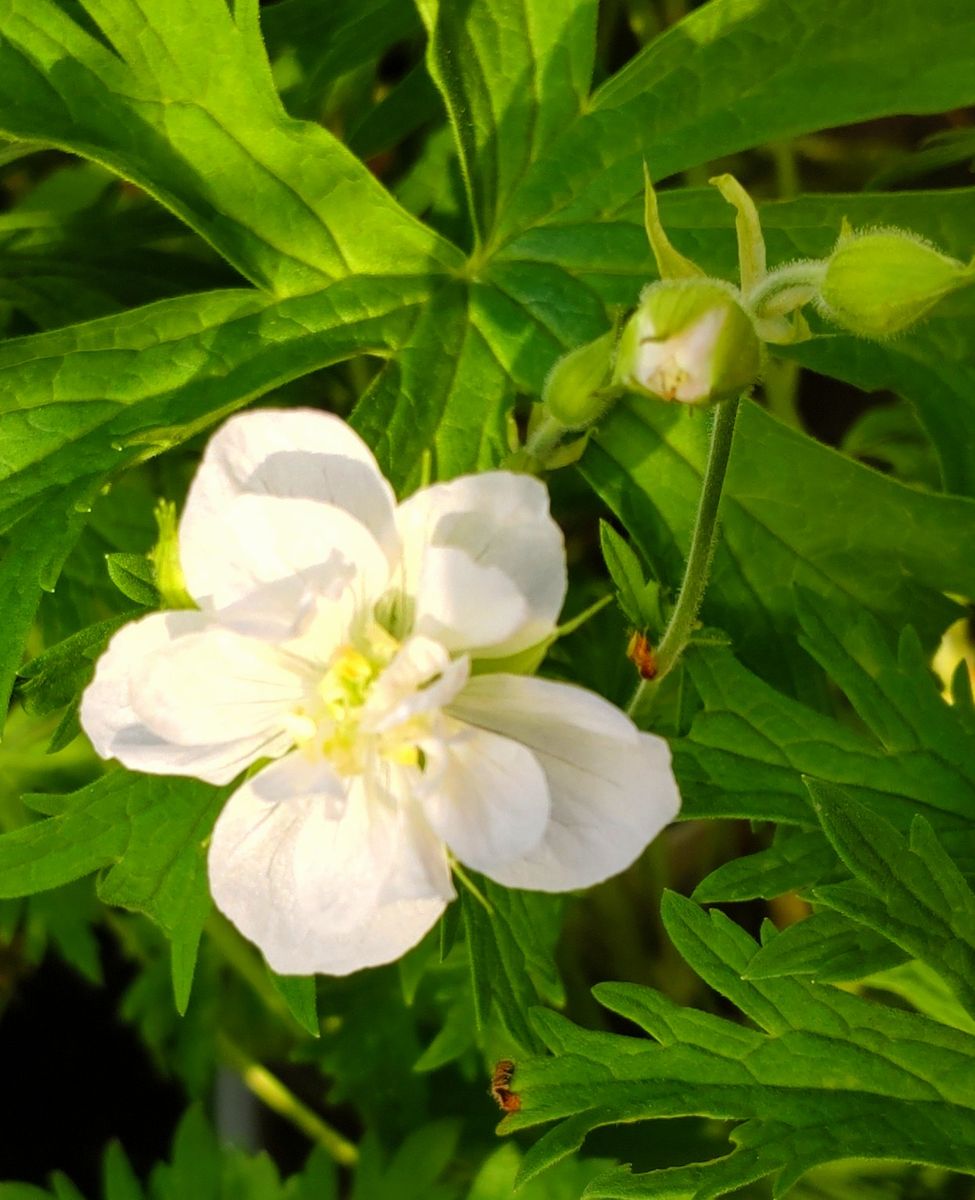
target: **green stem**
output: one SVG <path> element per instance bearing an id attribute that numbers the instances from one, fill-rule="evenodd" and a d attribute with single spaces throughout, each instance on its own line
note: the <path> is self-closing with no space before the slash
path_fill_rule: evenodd
<path id="1" fill-rule="evenodd" d="M 693 632 L 706 588 L 717 539 L 717 517 L 731 449 L 740 400 L 734 399 L 719 404 L 716 410 L 699 503 L 683 580 L 676 604 L 667 627 L 655 653 L 656 673 L 652 680 L 644 680 L 638 685 L 627 710 L 637 724 L 654 696 L 660 683 L 677 663 Z"/>
<path id="2" fill-rule="evenodd" d="M 778 199 L 790 199 L 796 197 L 801 190 L 801 184 L 795 147 L 793 141 L 773 142 L 769 147 L 775 168 Z"/>
<path id="3" fill-rule="evenodd" d="M 546 413 L 526 442 L 524 452 L 526 458 L 542 467 L 551 451 L 555 449 L 570 430 L 551 415 Z"/>
<path id="4" fill-rule="evenodd" d="M 767 274 L 757 286 L 753 288 L 745 298 L 749 308 L 760 317 L 767 314 L 762 311 L 763 306 L 771 304 L 779 294 L 791 291 L 795 293 L 795 302 L 792 307 L 800 307 L 802 303 L 807 303 L 810 297 L 806 296 L 800 301 L 800 294 L 817 289 L 821 282 L 826 269 L 826 263 L 822 260 L 803 260 L 779 268 Z"/>
<path id="5" fill-rule="evenodd" d="M 238 1074 L 245 1085 L 257 1099 L 294 1125 L 327 1151 L 336 1162 L 344 1166 L 354 1166 L 358 1159 L 358 1148 L 328 1124 L 294 1095 L 277 1077 L 222 1032 L 217 1032 L 217 1042 L 222 1058 Z"/>

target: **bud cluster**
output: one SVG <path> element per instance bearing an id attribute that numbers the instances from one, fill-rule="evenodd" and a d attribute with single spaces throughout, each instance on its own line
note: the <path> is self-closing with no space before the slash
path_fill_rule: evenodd
<path id="1" fill-rule="evenodd" d="M 966 266 L 912 233 L 891 228 L 854 231 L 845 223 L 832 253 L 824 259 L 797 261 L 768 272 L 765 246 L 757 207 L 735 178 L 725 174 L 711 181 L 736 211 L 740 287 L 710 276 L 672 245 L 659 217 L 655 192 L 647 175 L 645 199 L 645 227 L 660 279 L 646 287 L 617 340 L 616 328 L 567 354 L 555 364 L 544 385 L 537 436 L 520 453 L 529 470 L 571 461 L 584 449 L 586 432 L 620 393 L 629 392 L 659 400 L 698 406 L 717 404 L 748 392 L 761 376 L 768 345 L 790 344 L 813 336 L 801 310 L 811 305 L 832 324 L 865 338 L 882 339 L 903 331 L 924 317 L 943 297 L 975 279 L 975 259 Z M 582 433 L 572 447 L 559 447 L 563 436 Z"/>

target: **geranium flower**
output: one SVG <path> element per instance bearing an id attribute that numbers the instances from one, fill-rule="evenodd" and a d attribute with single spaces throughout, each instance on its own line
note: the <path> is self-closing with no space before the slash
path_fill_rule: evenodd
<path id="1" fill-rule="evenodd" d="M 542 484 L 527 476 L 495 471 L 425 488 L 398 506 L 370 451 L 344 422 L 317 411 L 256 411 L 229 420 L 210 441 L 188 496 L 178 532 L 186 588 L 200 608 L 147 615 L 114 635 L 82 700 L 81 721 L 97 752 L 132 769 L 226 784 L 253 766 L 216 821 L 209 849 L 209 879 L 215 902 L 279 973 L 343 973 L 396 959 L 430 929 L 453 896 L 451 857 L 505 885 L 553 892 L 586 887 L 626 868 L 677 811 L 679 802 L 665 741 L 641 732 L 609 702 L 579 687 L 491 670 L 491 662 L 526 649 L 552 634 L 566 590 L 565 550 Z"/>

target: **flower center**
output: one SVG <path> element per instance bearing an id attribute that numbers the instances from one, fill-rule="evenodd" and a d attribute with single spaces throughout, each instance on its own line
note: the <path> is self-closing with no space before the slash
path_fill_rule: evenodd
<path id="1" fill-rule="evenodd" d="M 377 755 L 398 765 L 419 766 L 423 758 L 416 741 L 426 732 L 426 720 L 410 717 L 387 727 L 382 720 L 385 711 L 395 708 L 403 689 L 384 686 L 377 691 L 375 685 L 396 657 L 401 644 L 380 625 L 373 623 L 368 633 L 337 649 L 307 705 L 295 711 L 292 723 L 296 744 L 312 755 L 323 754 L 340 775 L 356 775 L 366 772 L 371 758 Z"/>

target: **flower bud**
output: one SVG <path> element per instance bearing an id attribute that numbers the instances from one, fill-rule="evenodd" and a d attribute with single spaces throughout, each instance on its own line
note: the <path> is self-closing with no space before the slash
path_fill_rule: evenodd
<path id="1" fill-rule="evenodd" d="M 741 394 L 754 384 L 762 368 L 762 346 L 751 319 L 731 286 L 720 280 L 708 278 L 658 282 L 649 286 L 642 295 L 640 305 L 623 330 L 617 355 L 615 379 L 620 386 L 661 399 L 696 405 L 712 404 Z"/>
<path id="2" fill-rule="evenodd" d="M 828 261 L 819 296 L 820 307 L 827 317 L 845 329 L 867 337 L 884 338 L 904 330 L 924 316 L 941 298 L 973 278 L 973 268 L 946 256 L 916 235 L 889 228 L 856 234 L 845 231 Z"/>
<path id="3" fill-rule="evenodd" d="M 198 607 L 187 591 L 179 557 L 178 532 L 175 504 L 160 499 L 154 512 L 159 532 L 159 538 L 149 557 L 153 565 L 154 581 L 161 599 L 161 607 L 165 609 L 194 609 Z"/>
<path id="4" fill-rule="evenodd" d="M 582 429 L 594 422 L 602 413 L 609 398 L 605 391 L 611 381 L 612 357 L 616 334 L 615 328 L 591 342 L 572 350 L 557 361 L 545 381 L 541 397 L 543 405 L 555 420 L 568 429 Z"/>

